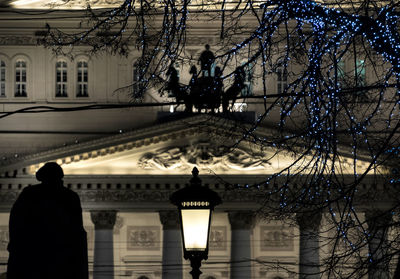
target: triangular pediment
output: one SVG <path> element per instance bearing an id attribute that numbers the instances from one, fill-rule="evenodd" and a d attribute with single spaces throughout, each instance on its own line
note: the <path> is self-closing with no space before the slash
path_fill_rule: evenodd
<path id="1" fill-rule="evenodd" d="M 146 128 L 114 136 L 82 143 L 28 156 L 6 167 L 2 167 L 2 173 L 16 172 L 31 175 L 47 161 L 56 161 L 62 166 L 66 175 L 189 175 L 191 170 L 195 165 L 204 174 L 233 175 L 263 175 L 276 173 L 293 163 L 296 157 L 291 153 L 271 147 L 263 148 L 246 141 L 237 143 L 238 136 L 243 126 L 237 126 L 236 122 L 222 118 L 204 115 L 199 115 L 159 124 Z M 343 168 L 343 174 L 353 171 L 351 159 L 343 157 L 340 164 L 347 167 Z M 368 162 L 358 160 L 357 167 L 360 172 L 368 166 Z M 270 131 L 265 128 L 260 132 L 267 136 Z M 305 156 L 299 163 L 310 158 Z"/>

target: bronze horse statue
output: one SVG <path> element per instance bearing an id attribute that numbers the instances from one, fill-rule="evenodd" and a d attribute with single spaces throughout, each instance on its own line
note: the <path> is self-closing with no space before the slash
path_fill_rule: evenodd
<path id="1" fill-rule="evenodd" d="M 188 85 L 180 85 L 177 70 L 171 65 L 167 71 L 167 75 L 169 78 L 168 82 L 164 90 L 169 91 L 169 96 L 174 97 L 178 103 L 184 102 L 186 112 L 192 112 L 193 105 L 198 110 L 207 109 L 211 110 L 212 113 L 222 105 L 223 112 L 227 112 L 230 100 L 232 107 L 241 91 L 245 86 L 245 73 L 242 66 L 237 67 L 234 72 L 234 82 L 225 92 L 223 91 L 222 72 L 220 68 L 216 66 L 214 76 L 198 76 L 196 66 L 192 66 L 189 73 L 193 75 Z"/>

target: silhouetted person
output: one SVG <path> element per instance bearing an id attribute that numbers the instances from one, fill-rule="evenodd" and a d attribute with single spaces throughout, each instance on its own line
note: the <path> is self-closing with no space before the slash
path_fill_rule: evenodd
<path id="1" fill-rule="evenodd" d="M 71 190 L 63 186 L 63 170 L 57 163 L 49 162 L 37 171 L 36 178 L 43 183 L 24 188 L 11 210 L 9 224 L 9 242 L 8 246 L 9 256 L 7 272 L 7 279 L 88 279 L 87 241 L 82 219 L 82 211 L 79 196 Z"/>
<path id="2" fill-rule="evenodd" d="M 169 78 L 168 84 L 166 89 L 171 91 L 173 92 L 177 92 L 175 91 L 179 90 L 179 79 L 177 70 L 171 65 L 168 69 L 167 73 L 166 73 Z"/>
<path id="3" fill-rule="evenodd" d="M 165 89 L 169 91 L 171 96 L 175 97 L 178 100 L 176 101 L 181 101 L 183 98 L 182 93 L 182 89 L 179 83 L 179 79 L 177 70 L 171 65 L 168 69 L 167 73 L 166 73 L 169 78 L 169 80 Z"/>
<path id="4" fill-rule="evenodd" d="M 203 75 L 206 76 L 211 76 L 211 67 L 215 60 L 215 57 L 212 51 L 210 51 L 210 47 L 207 43 L 205 46 L 205 50 L 201 53 L 199 60 L 199 61 L 201 65 L 201 71 L 203 71 Z"/>
<path id="5" fill-rule="evenodd" d="M 197 103 L 198 99 L 198 91 L 199 87 L 198 84 L 198 80 L 197 67 L 194 65 L 192 65 L 189 72 L 192 75 L 188 86 L 189 90 L 189 94 L 186 99 L 185 102 L 185 111 L 191 113 L 193 109 L 193 102 Z"/>
<path id="6" fill-rule="evenodd" d="M 194 65 L 192 65 L 190 69 L 189 73 L 193 75 L 192 76 L 190 80 L 189 85 L 190 87 L 195 85 L 195 84 L 197 81 L 198 76 L 197 73 L 197 67 Z"/>

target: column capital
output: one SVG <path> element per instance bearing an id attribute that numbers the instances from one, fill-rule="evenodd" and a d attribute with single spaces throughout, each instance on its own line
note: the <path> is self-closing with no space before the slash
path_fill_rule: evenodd
<path id="1" fill-rule="evenodd" d="M 248 230 L 253 228 L 255 223 L 255 213 L 252 211 L 229 211 L 228 214 L 229 221 L 231 225 L 231 229 L 234 230 L 238 230 L 242 229 L 244 230 Z"/>
<path id="2" fill-rule="evenodd" d="M 90 213 L 91 219 L 95 226 L 96 231 L 97 230 L 106 229 L 113 229 L 114 226 L 116 221 L 117 211 L 113 210 L 92 210 L 94 211 L 90 211 Z"/>
<path id="3" fill-rule="evenodd" d="M 315 232 L 319 231 L 319 228 L 322 217 L 322 214 L 319 210 L 315 210 L 315 212 L 300 212 L 296 214 L 296 219 L 300 229 L 301 230 L 315 231 Z"/>
<path id="4" fill-rule="evenodd" d="M 163 230 L 176 230 L 180 229 L 180 224 L 179 215 L 177 211 L 178 210 L 162 210 L 164 211 L 159 211 L 159 215 L 161 223 L 163 227 Z"/>

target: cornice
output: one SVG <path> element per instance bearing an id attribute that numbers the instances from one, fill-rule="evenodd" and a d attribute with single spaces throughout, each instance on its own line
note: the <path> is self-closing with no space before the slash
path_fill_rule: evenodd
<path id="1" fill-rule="evenodd" d="M 84 210 L 101 210 L 136 211 L 148 211 L 155 212 L 161 210 L 170 210 L 174 209 L 169 200 L 170 194 L 188 185 L 191 175 L 164 175 L 154 176 L 142 175 L 138 176 L 66 176 L 64 180 L 64 186 L 78 193 Z M 273 208 L 274 198 L 267 198 L 284 183 L 284 178 L 278 178 L 270 184 L 262 184 L 261 181 L 265 180 L 265 176 L 228 175 L 224 176 L 202 175 L 202 184 L 218 192 L 224 203 L 216 208 L 223 211 L 238 210 L 257 210 L 267 202 Z M 353 204 L 359 210 L 366 210 L 372 208 L 385 208 L 398 201 L 399 194 L 398 185 L 388 183 L 383 179 L 366 178 L 363 183 L 357 186 Z M 18 178 L 0 178 L 0 211 L 8 212 L 23 188 L 29 185 L 38 183 L 32 175 Z M 302 185 L 294 185 L 290 187 L 297 190 Z M 260 182 L 260 188 L 251 186 Z"/>

